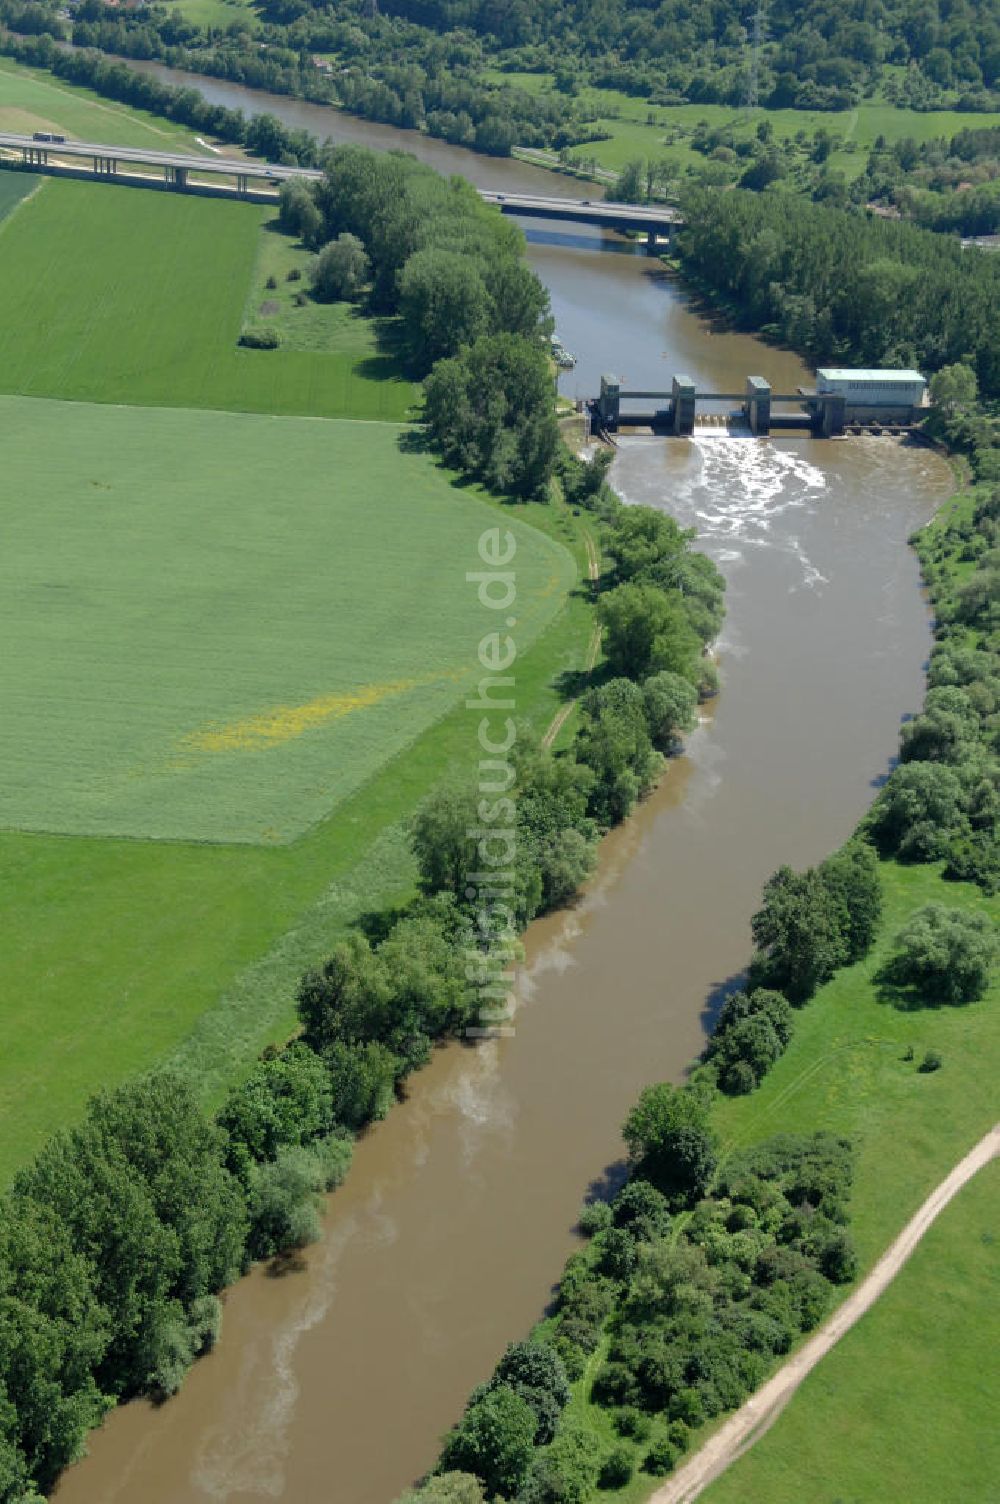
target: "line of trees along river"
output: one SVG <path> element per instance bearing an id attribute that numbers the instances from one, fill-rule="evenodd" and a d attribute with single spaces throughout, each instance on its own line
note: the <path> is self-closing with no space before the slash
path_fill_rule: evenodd
<path id="1" fill-rule="evenodd" d="M 718 708 L 634 819 L 607 840 L 596 876 L 580 906 L 530 928 L 514 1038 L 439 1052 L 389 1119 L 359 1144 L 352 1174 L 330 1204 L 322 1241 L 280 1279 L 260 1269 L 229 1292 L 224 1341 L 163 1410 L 131 1405 L 113 1416 L 59 1488 L 60 1504 L 279 1499 L 384 1504 L 434 1460 L 439 1435 L 456 1419 L 473 1384 L 488 1375 L 505 1342 L 530 1327 L 568 1250 L 581 1194 L 617 1151 L 619 1124 L 650 1078 L 676 1077 L 701 1046 L 715 990 L 742 967 L 762 881 L 782 862 L 815 862 L 849 833 L 894 749 L 899 717 L 919 705 L 929 629 L 906 539 L 948 490 L 948 469 L 931 452 L 876 442 L 767 444 L 707 438 L 688 446 L 638 439 L 622 444 L 611 478 L 625 498 L 657 505 L 695 527 L 730 581 L 728 619 L 721 645 L 724 687 Z M 594 391 L 601 369 L 615 369 L 636 385 L 658 386 L 677 369 L 725 391 L 757 370 L 785 389 L 807 377 L 796 358 L 740 336 L 712 334 L 655 264 L 595 234 L 568 235 L 532 229 L 528 257 L 550 289 L 559 334 L 581 359 L 562 384 L 569 393 Z M 496 169 L 528 173 L 516 164 L 470 161 L 478 180 L 497 184 Z M 238 92 L 242 107 L 309 109 Z M 331 112 L 320 116 L 330 133 L 359 126 Z"/>

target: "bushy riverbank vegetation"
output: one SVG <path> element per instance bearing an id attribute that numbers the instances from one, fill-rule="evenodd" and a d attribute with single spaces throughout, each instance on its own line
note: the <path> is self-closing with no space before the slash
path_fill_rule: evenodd
<path id="1" fill-rule="evenodd" d="M 444 785 L 421 806 L 411 830 L 423 894 L 405 909 L 349 936 L 299 988 L 300 1039 L 283 1051 L 269 1051 L 246 1081 L 232 1089 L 214 1123 L 205 1121 L 192 1086 L 174 1075 L 149 1077 L 94 1100 L 82 1128 L 58 1136 L 18 1178 L 0 1213 L 10 1219 L 12 1295 L 0 1350 L 4 1448 L 0 1500 L 21 1504 L 79 1453 L 86 1431 L 113 1402 L 139 1393 L 166 1394 L 177 1388 L 189 1363 L 214 1340 L 219 1321 L 215 1294 L 251 1260 L 300 1246 L 317 1233 L 317 1196 L 344 1175 L 351 1133 L 386 1113 L 406 1074 L 424 1063 L 435 1040 L 481 1022 L 482 995 L 467 980 L 470 953 L 489 967 L 493 949 L 466 894 L 467 876 L 482 860 L 476 822 L 485 818 L 473 787 Z M 589 872 L 600 831 L 626 814 L 660 766 L 653 740 L 668 748 L 689 724 L 700 678 L 697 651 L 684 660 L 687 677 L 660 667 L 643 683 L 623 675 L 594 687 L 574 750 L 555 756 L 524 730 L 512 765 L 515 776 L 505 799 L 516 835 L 511 911 L 515 930 L 570 897 Z M 681 571 L 692 540 L 659 514 L 650 513 L 649 568 Z M 45 1270 L 39 1226 L 60 1224 L 60 1265 Z M 683 623 L 689 613 L 681 589 L 661 587 Z M 712 612 L 693 601 L 689 614 L 705 622 L 717 619 L 718 600 Z"/>
<path id="2" fill-rule="evenodd" d="M 768 1504 L 799 1504 L 807 1493 L 811 1504 L 833 1504 L 846 1497 L 860 1504 L 882 1504 L 887 1498 L 913 1504 L 978 1504 L 989 1497 L 1000 1468 L 1000 1439 L 993 1424 L 995 1389 L 989 1381 L 997 1339 L 995 1227 L 1000 1206 L 1000 1163 L 984 1168 L 940 1217 L 880 1301 L 807 1378 L 773 1427 L 705 1493 L 705 1504 L 745 1504 L 748 1499 L 766 1500 Z"/>
<path id="3" fill-rule="evenodd" d="M 822 1314 L 836 1286 L 870 1264 L 933 1184 L 993 1121 L 992 1085 L 1000 1048 L 996 859 L 1000 842 L 997 741 L 997 589 L 978 577 L 995 567 L 995 496 L 986 486 L 952 504 L 916 540 L 938 617 L 925 712 L 904 727 L 901 759 L 852 842 L 813 872 L 780 871 L 769 881 L 752 927 L 757 948 L 744 989 L 729 994 L 703 1057 L 685 1087 L 648 1087 L 623 1127 L 632 1174 L 611 1204 L 585 1207 L 580 1226 L 591 1242 L 566 1265 L 555 1313 L 540 1324 L 531 1340 L 557 1354 L 572 1390 L 555 1431 L 530 1430 L 512 1395 L 498 1414 L 498 1379 L 474 1393 L 420 1499 L 479 1500 L 474 1483 L 451 1472 L 474 1474 L 483 1498 L 531 1501 L 639 1498 L 695 1444 L 697 1429 L 740 1399 Z M 800 1463 L 793 1496 L 807 1491 Z M 956 856 L 973 851 L 976 858 L 960 869 Z M 848 1166 L 858 1167 L 850 1198 Z"/>

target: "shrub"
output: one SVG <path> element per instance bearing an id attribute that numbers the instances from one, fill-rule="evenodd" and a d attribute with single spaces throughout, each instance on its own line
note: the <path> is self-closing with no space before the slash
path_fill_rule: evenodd
<path id="1" fill-rule="evenodd" d="M 916 912 L 895 938 L 894 951 L 879 973 L 879 980 L 889 987 L 908 990 L 917 1000 L 934 1003 L 960 1004 L 974 1001 L 982 997 L 988 985 L 992 968 L 1000 951 L 995 928 L 987 916 L 932 903 Z"/>
<path id="2" fill-rule="evenodd" d="M 484 1504 L 485 1497 L 480 1480 L 472 1474 L 451 1471 L 430 1478 L 421 1489 L 408 1492 L 399 1500 L 397 1504 Z"/>
<path id="3" fill-rule="evenodd" d="M 611 1209 L 615 1225 L 631 1229 L 637 1241 L 647 1241 L 656 1236 L 664 1235 L 669 1229 L 671 1219 L 666 1197 L 648 1181 L 636 1178 L 629 1180 L 615 1198 Z"/>
<path id="4" fill-rule="evenodd" d="M 629 1406 L 618 1411 L 613 1418 L 613 1422 L 615 1429 L 620 1436 L 627 1437 L 637 1441 L 645 1440 L 649 1435 L 651 1428 L 651 1420 L 635 1407 Z"/>
<path id="5" fill-rule="evenodd" d="M 280 335 L 278 330 L 272 326 L 253 326 L 242 331 L 239 342 L 244 347 L 266 350 L 279 348 L 280 343 Z"/>
<path id="6" fill-rule="evenodd" d="M 302 277 L 302 272 L 300 267 L 293 267 L 288 271 L 286 279 L 289 283 L 300 281 Z"/>
<path id="7" fill-rule="evenodd" d="M 599 1475 L 599 1487 L 606 1489 L 615 1489 L 623 1487 L 631 1481 L 634 1468 L 632 1454 L 627 1447 L 616 1447 L 605 1459 Z"/>
<path id="8" fill-rule="evenodd" d="M 319 1193 L 325 1188 L 323 1169 L 318 1157 L 306 1148 L 282 1146 L 278 1151 L 275 1160 L 255 1168 L 250 1188 L 251 1225 L 247 1246 L 252 1258 L 263 1259 L 284 1251 L 303 1247 L 320 1236 Z"/>
<path id="9" fill-rule="evenodd" d="M 536 1418 L 535 1445 L 544 1445 L 553 1438 L 560 1413 L 570 1398 L 569 1382 L 561 1359 L 553 1347 L 530 1341 L 510 1344 L 498 1364 L 485 1393 L 505 1386 L 523 1399 L 531 1408 Z"/>
<path id="10" fill-rule="evenodd" d="M 277 279 L 273 274 L 267 277 L 265 285 L 268 290 L 273 290 L 277 288 Z"/>
<path id="11" fill-rule="evenodd" d="M 586 1369 L 587 1354 L 582 1347 L 563 1331 L 562 1325 L 552 1341 L 553 1347 L 560 1357 L 569 1381 L 574 1382 L 581 1378 Z"/>
<path id="12" fill-rule="evenodd" d="M 686 1452 L 690 1443 L 690 1430 L 683 1420 L 675 1419 L 670 1422 L 667 1431 L 668 1439 L 680 1453 Z"/>
<path id="13" fill-rule="evenodd" d="M 312 268 L 311 277 L 314 296 L 322 303 L 354 299 L 369 278 L 370 264 L 363 244 L 356 236 L 344 233 L 322 248 Z"/>
<path id="14" fill-rule="evenodd" d="M 581 1211 L 578 1223 L 579 1230 L 587 1236 L 592 1236 L 608 1228 L 612 1221 L 612 1212 L 610 1207 L 607 1203 L 598 1201 L 586 1204 Z"/>
<path id="15" fill-rule="evenodd" d="M 662 1192 L 673 1207 L 682 1208 L 704 1193 L 710 1183 L 717 1160 L 717 1143 L 705 1105 L 693 1092 L 664 1083 L 645 1089 L 622 1129 L 635 1169 Z"/>
<path id="16" fill-rule="evenodd" d="M 692 730 L 697 720 L 698 691 L 689 681 L 674 673 L 665 670 L 646 679 L 643 689 L 647 719 L 653 745 L 662 752 L 669 753 L 677 747 L 682 733 Z"/>
<path id="17" fill-rule="evenodd" d="M 458 1425 L 445 1441 L 442 1457 L 443 1469 L 471 1473 L 481 1479 L 489 1496 L 499 1494 L 510 1497 L 518 1492 L 532 1458 L 536 1421 L 535 1413 L 524 1399 L 507 1386 L 502 1386 L 474 1400 Z"/>
<path id="18" fill-rule="evenodd" d="M 786 998 L 777 991 L 759 988 L 748 994 L 738 990 L 726 999 L 704 1057 L 717 1067 L 720 1088 L 731 1094 L 741 1094 L 752 1091 L 786 1048 L 792 1034 L 792 1010 Z"/>
<path id="19" fill-rule="evenodd" d="M 935 1050 L 930 1049 L 926 1051 L 919 1067 L 919 1071 L 923 1073 L 932 1073 L 940 1069 L 943 1064 L 942 1056 Z"/>
<path id="20" fill-rule="evenodd" d="M 537 1455 L 523 1491 L 519 1496 L 519 1504 L 585 1504 L 596 1487 L 601 1466 L 601 1447 L 596 1437 L 577 1426 L 567 1426 L 560 1430 L 552 1445 Z"/>
<path id="21" fill-rule="evenodd" d="M 643 1470 L 653 1476 L 664 1476 L 671 1472 L 675 1466 L 678 1459 L 678 1453 L 673 1444 L 667 1439 L 660 1439 L 653 1444 L 647 1453 L 643 1461 Z"/>

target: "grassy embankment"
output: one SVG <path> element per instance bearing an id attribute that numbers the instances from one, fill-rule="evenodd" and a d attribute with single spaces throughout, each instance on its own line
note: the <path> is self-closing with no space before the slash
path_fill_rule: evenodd
<path id="1" fill-rule="evenodd" d="M 458 702 L 482 627 L 464 580 L 481 527 L 509 521 L 522 539 L 518 710 L 544 724 L 558 706 L 557 674 L 582 663 L 592 619 L 583 594 L 568 589 L 586 562 L 582 529 L 566 507 L 505 509 L 451 482 L 429 457 L 400 450 L 398 423 L 316 423 L 315 416 L 401 415 L 413 389 L 356 349 L 253 351 L 235 348 L 253 282 L 263 210 L 245 205 L 49 179 L 0 231 L 1 362 L 5 421 L 18 417 L 17 487 L 7 487 L 5 533 L 30 567 L 17 573 L 18 589 L 35 598 L 14 616 L 22 649 L 4 659 L 17 690 L 4 762 L 20 759 L 20 795 L 32 804 L 20 823 L 48 823 L 38 800 L 38 768 L 45 759 L 55 828 L 69 827 L 73 803 L 113 838 L 7 830 L 0 835 L 0 998 L 6 1046 L 0 1068 L 0 1178 L 79 1110 L 88 1093 L 181 1051 L 212 1094 L 293 1023 L 294 982 L 358 913 L 400 901 L 414 884 L 402 823 L 431 783 L 475 754 L 474 727 Z M 344 708 L 343 697 L 425 673 L 430 681 L 396 701 Z M 179 816 L 177 828 L 189 837 L 200 810 L 209 839 L 150 841 L 126 836 Z M 284 845 L 259 839 L 281 803 Z M 226 414 L 227 406 L 267 412 L 268 406 L 306 419 Z M 243 845 L 220 840 L 219 819 L 238 835 Z M 356 325 L 342 316 L 345 342 L 356 340 Z M 366 616 L 367 634 L 354 617 L 364 596 Z"/>

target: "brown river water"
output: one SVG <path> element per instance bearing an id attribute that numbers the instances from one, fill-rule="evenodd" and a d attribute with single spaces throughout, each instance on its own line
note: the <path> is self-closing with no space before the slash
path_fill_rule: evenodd
<path id="1" fill-rule="evenodd" d="M 160 1408 L 134 1403 L 113 1415 L 57 1490 L 60 1504 L 387 1504 L 435 1460 L 439 1439 L 509 1341 L 524 1334 L 543 1310 L 573 1240 L 574 1218 L 588 1189 L 614 1179 L 620 1154 L 619 1125 L 643 1084 L 680 1075 L 699 1049 L 719 998 L 749 956 L 749 921 L 764 879 L 780 862 L 814 862 L 846 837 L 890 763 L 901 718 L 919 707 L 930 635 L 908 537 L 949 492 L 949 470 L 933 452 L 885 438 L 758 440 L 720 433 L 682 441 L 635 437 L 622 441 L 612 478 L 625 499 L 666 508 L 694 528 L 729 578 L 728 617 L 719 646 L 724 692 L 637 817 L 606 840 L 598 873 L 577 908 L 531 927 L 514 1036 L 474 1047 L 448 1046 L 410 1084 L 410 1098 L 361 1142 L 347 1184 L 331 1198 L 322 1241 L 281 1274 L 260 1267 L 227 1294 L 222 1345 L 194 1368 L 179 1396 Z M 580 361 L 561 383 L 570 396 L 594 393 L 601 370 L 614 370 L 634 385 L 660 387 L 681 370 L 716 390 L 741 391 L 747 374 L 761 374 L 787 392 L 809 375 L 797 359 L 743 336 L 712 332 L 654 261 L 597 232 L 529 228 L 529 259 L 550 289 L 560 337 Z M 482 186 L 536 187 L 579 197 L 580 185 L 299 103 L 188 75 L 212 99 L 272 113 L 324 135 L 406 147 L 444 170 L 462 171 Z"/>

